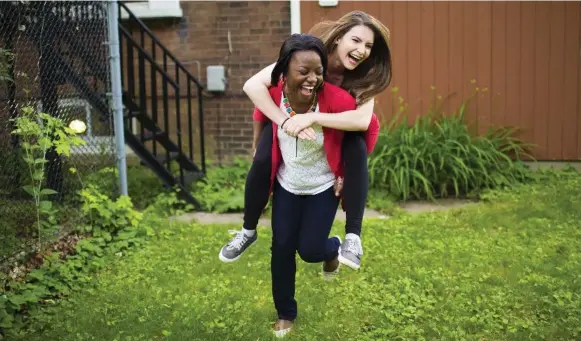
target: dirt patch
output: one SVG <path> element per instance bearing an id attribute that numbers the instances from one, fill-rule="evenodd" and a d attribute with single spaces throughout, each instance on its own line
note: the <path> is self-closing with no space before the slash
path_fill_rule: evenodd
<path id="1" fill-rule="evenodd" d="M 195 221 L 201 224 L 237 224 L 241 226 L 243 221 L 243 213 L 226 213 L 222 214 L 202 212 L 193 212 L 172 218 L 178 221 L 187 223 Z M 376 210 L 366 209 L 365 214 L 365 218 L 389 218 Z M 343 221 L 345 220 L 345 211 L 337 210 L 336 220 Z M 261 218 L 259 221 L 259 226 L 270 226 L 270 218 Z"/>
<path id="2" fill-rule="evenodd" d="M 234 224 L 242 226 L 243 218 L 243 213 L 226 213 L 222 214 L 203 212 L 194 212 L 171 218 L 178 221 L 187 223 L 195 221 L 201 224 Z M 473 203 L 475 201 L 451 199 L 443 199 L 436 202 L 424 201 L 415 201 L 399 204 L 403 210 L 412 214 L 437 211 L 454 208 L 463 207 Z M 372 209 L 366 209 L 363 217 L 367 218 L 389 219 L 389 216 Z M 337 211 L 336 220 L 341 221 L 345 221 L 345 212 L 341 209 Z M 259 226 L 270 226 L 270 218 L 261 218 L 259 221 Z"/>
<path id="3" fill-rule="evenodd" d="M 432 212 L 450 209 L 464 207 L 468 205 L 474 204 L 477 202 L 473 200 L 459 199 L 440 199 L 435 202 L 427 201 L 412 201 L 400 204 L 399 206 L 405 211 L 411 214 L 417 213 Z"/>

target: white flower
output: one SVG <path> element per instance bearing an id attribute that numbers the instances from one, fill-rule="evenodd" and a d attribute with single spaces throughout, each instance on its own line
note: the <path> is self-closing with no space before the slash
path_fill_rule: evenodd
<path id="1" fill-rule="evenodd" d="M 86 128 L 86 124 L 83 121 L 79 120 L 74 120 L 70 122 L 69 127 L 72 130 L 77 134 L 81 134 L 85 132 Z"/>

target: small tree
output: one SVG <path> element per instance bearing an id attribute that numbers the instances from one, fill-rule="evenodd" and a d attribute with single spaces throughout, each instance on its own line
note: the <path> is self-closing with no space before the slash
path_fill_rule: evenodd
<path id="1" fill-rule="evenodd" d="M 53 148 L 59 156 L 70 156 L 70 150 L 72 146 L 84 145 L 85 141 L 77 136 L 75 131 L 64 124 L 63 120 L 44 113 L 38 113 L 33 107 L 27 106 L 21 109 L 21 114 L 13 120 L 16 128 L 11 133 L 20 136 L 21 146 L 21 155 L 28 168 L 29 183 L 22 188 L 34 199 L 36 210 L 36 218 L 38 234 L 38 247 L 42 247 L 42 239 L 43 231 L 50 234 L 60 227 L 56 223 L 57 210 L 53 206 L 49 196 L 58 193 L 50 188 L 43 188 L 45 181 L 45 166 L 47 162 L 46 157 L 47 151 Z"/>

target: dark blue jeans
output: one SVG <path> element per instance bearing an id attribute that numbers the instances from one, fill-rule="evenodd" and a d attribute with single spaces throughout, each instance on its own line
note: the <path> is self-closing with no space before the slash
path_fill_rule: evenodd
<path id="1" fill-rule="evenodd" d="M 296 251 L 305 262 L 314 263 L 332 260 L 338 256 L 339 242 L 338 238 L 328 238 L 337 210 L 339 201 L 332 188 L 316 195 L 295 195 L 282 188 L 279 183 L 275 182 L 272 205 L 272 224 L 273 234 L 271 252 L 272 295 L 279 319 L 283 319 L 293 321 L 297 315 L 297 304 L 295 297 Z"/>
<path id="2" fill-rule="evenodd" d="M 353 233 L 361 236 L 362 223 L 368 192 L 369 179 L 367 157 L 367 148 L 363 132 L 353 131 L 347 131 L 344 136 L 342 147 L 342 158 L 344 162 L 345 172 L 343 188 L 343 197 L 346 214 L 345 233 Z M 252 165 L 247 175 L 245 187 L 244 216 L 244 229 L 254 230 L 269 200 L 270 179 L 271 171 L 271 156 L 273 139 L 272 124 L 270 120 L 265 126 L 259 139 Z"/>

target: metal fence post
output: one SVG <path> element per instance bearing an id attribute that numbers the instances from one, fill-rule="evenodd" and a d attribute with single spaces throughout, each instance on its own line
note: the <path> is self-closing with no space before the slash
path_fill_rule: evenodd
<path id="1" fill-rule="evenodd" d="M 125 145 L 124 132 L 123 106 L 122 101 L 121 67 L 118 26 L 119 14 L 119 8 L 117 0 L 110 0 L 108 3 L 108 9 L 107 13 L 108 21 L 108 36 L 110 51 L 110 66 L 111 78 L 112 106 L 114 118 L 114 127 L 116 147 L 117 164 L 119 176 L 120 191 L 121 195 L 128 195 L 127 180 L 127 171 Z"/>

